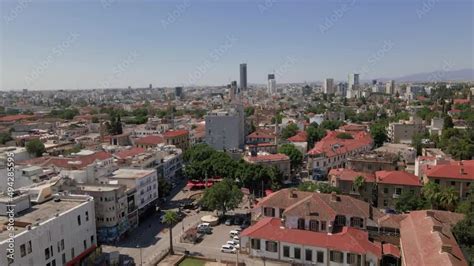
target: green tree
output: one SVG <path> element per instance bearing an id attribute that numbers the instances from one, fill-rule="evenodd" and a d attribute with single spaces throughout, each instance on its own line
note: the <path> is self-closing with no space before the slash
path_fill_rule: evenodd
<path id="1" fill-rule="evenodd" d="M 27 152 L 36 156 L 36 157 L 40 157 L 46 151 L 45 146 L 39 139 L 35 139 L 28 141 L 26 144 L 26 148 Z"/>
<path id="2" fill-rule="evenodd" d="M 461 204 L 463 206 L 464 219 L 457 223 L 453 228 L 453 233 L 455 236 L 458 243 L 463 250 L 466 255 L 466 258 L 474 265 L 474 188 L 471 188 L 468 198 Z"/>
<path id="3" fill-rule="evenodd" d="M 243 194 L 237 186 L 234 181 L 229 178 L 225 178 L 224 180 L 215 184 L 210 188 L 205 191 L 202 199 L 201 200 L 202 205 L 208 208 L 208 209 L 220 211 L 221 215 L 225 215 L 227 211 L 232 210 L 238 207 L 242 200 Z"/>
<path id="4" fill-rule="evenodd" d="M 319 126 L 315 123 L 313 123 L 309 125 L 306 130 L 307 136 L 308 149 L 309 149 L 313 148 L 315 143 L 321 140 L 326 134 L 326 130 L 322 128 L 318 127 Z"/>
<path id="5" fill-rule="evenodd" d="M 386 128 L 385 124 L 381 123 L 376 123 L 370 126 L 370 132 L 374 141 L 375 146 L 378 147 L 382 146 L 388 139 L 387 131 Z"/>
<path id="6" fill-rule="evenodd" d="M 414 134 L 412 138 L 412 146 L 414 147 L 416 151 L 418 156 L 422 154 L 422 150 L 423 146 L 422 142 L 423 136 L 422 134 Z"/>
<path id="7" fill-rule="evenodd" d="M 325 120 L 320 124 L 320 128 L 321 127 L 328 130 L 334 130 L 338 128 L 345 123 L 342 121 L 336 120 L 338 121 L 329 120 Z"/>
<path id="8" fill-rule="evenodd" d="M 354 180 L 353 185 L 355 190 L 360 193 L 361 189 L 364 187 L 365 183 L 365 178 L 362 176 L 361 175 L 357 176 Z"/>
<path id="9" fill-rule="evenodd" d="M 281 133 L 282 137 L 282 138 L 287 139 L 297 134 L 297 133 L 299 129 L 297 125 L 292 123 L 292 124 L 287 125 L 285 128 L 283 128 Z"/>
<path id="10" fill-rule="evenodd" d="M 9 141 L 13 140 L 13 138 L 12 138 L 10 133 L 8 132 L 4 132 L 0 133 L 0 144 L 4 144 Z"/>
<path id="11" fill-rule="evenodd" d="M 454 211 L 459 200 L 459 194 L 453 187 L 450 187 L 442 189 L 439 198 L 439 204 L 445 209 L 450 211 Z"/>
<path id="12" fill-rule="evenodd" d="M 444 118 L 444 129 L 446 129 L 453 128 L 454 126 L 452 118 L 448 115 L 447 114 Z"/>
<path id="13" fill-rule="evenodd" d="M 353 139 L 353 136 L 351 134 L 344 132 L 342 132 L 338 134 L 337 135 L 336 137 L 340 139 Z"/>
<path id="14" fill-rule="evenodd" d="M 330 193 L 335 192 L 340 195 L 340 190 L 336 187 L 334 187 L 329 184 L 325 182 L 318 182 L 306 181 L 299 184 L 298 189 L 302 191 L 314 192 L 318 191 L 321 193 Z"/>
<path id="15" fill-rule="evenodd" d="M 408 191 L 404 191 L 396 201 L 395 208 L 397 211 L 401 212 L 405 212 L 415 210 L 420 210 L 425 208 L 426 204 L 426 203 L 423 198 L 419 196 L 414 193 Z"/>
<path id="16" fill-rule="evenodd" d="M 296 169 L 298 167 L 302 164 L 303 156 L 303 154 L 292 144 L 284 144 L 278 148 L 278 153 L 286 154 L 290 159 L 292 169 Z"/>
<path id="17" fill-rule="evenodd" d="M 172 231 L 173 227 L 178 221 L 178 215 L 176 212 L 172 211 L 166 211 L 163 218 L 163 223 L 167 225 L 168 225 L 169 231 L 169 240 L 170 250 L 169 252 L 172 256 L 174 253 L 173 244 L 173 240 Z"/>
<path id="18" fill-rule="evenodd" d="M 424 185 L 422 189 L 422 194 L 424 198 L 425 198 L 430 205 L 431 209 L 437 209 L 440 201 L 440 186 L 437 184 L 431 181 L 430 181 Z"/>

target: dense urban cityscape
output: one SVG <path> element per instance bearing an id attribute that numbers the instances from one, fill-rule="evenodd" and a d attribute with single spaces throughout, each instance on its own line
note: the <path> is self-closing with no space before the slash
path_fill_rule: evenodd
<path id="1" fill-rule="evenodd" d="M 262 76 L 254 72 L 253 60 L 241 59 L 232 63 L 228 81 L 220 85 L 200 84 L 233 44 L 234 38 L 230 34 L 225 45 L 211 51 L 209 59 L 184 81 L 177 79 L 175 87 L 152 84 L 145 86 L 131 82 L 124 86 L 115 85 L 137 58 L 148 55 L 131 52 L 99 86 L 84 89 L 37 87 L 33 86 L 47 71 L 58 71 L 53 65 L 56 56 L 62 56 L 78 37 L 74 34 L 52 54 L 51 62 L 29 73 L 22 87 L 2 84 L 0 90 L 0 265 L 84 266 L 93 265 L 174 265 L 178 266 L 245 265 L 346 265 L 368 266 L 474 265 L 474 68 L 461 69 L 448 60 L 438 67 L 396 78 L 397 74 L 386 73 L 387 79 L 373 74 L 374 64 L 396 45 L 389 40 L 360 70 L 307 81 L 290 82 L 285 75 L 298 67 L 299 60 L 287 55 L 275 68 Z M 168 31 L 190 7 L 191 2 L 184 1 L 160 24 Z M 30 1 L 26 1 L 3 22 L 14 23 L 29 7 Z M 277 1 L 264 1 L 257 6 L 260 13 L 270 12 Z M 322 34 L 331 29 L 341 18 L 336 16 L 321 26 Z M 427 16 L 434 4 L 428 1 L 417 16 Z M 106 11 L 121 3 L 100 1 Z M 334 14 L 350 12 L 354 2 Z M 463 56 L 472 59 L 473 49 Z"/>

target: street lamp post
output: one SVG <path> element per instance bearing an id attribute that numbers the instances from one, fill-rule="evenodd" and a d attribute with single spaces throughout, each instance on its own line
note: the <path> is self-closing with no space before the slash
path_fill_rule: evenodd
<path id="1" fill-rule="evenodd" d="M 138 250 L 139 248 L 140 256 L 140 265 L 143 265 L 142 254 L 142 249 L 140 245 L 137 245 Z"/>

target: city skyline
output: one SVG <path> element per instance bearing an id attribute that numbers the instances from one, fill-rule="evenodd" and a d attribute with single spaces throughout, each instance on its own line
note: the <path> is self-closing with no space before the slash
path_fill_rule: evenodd
<path id="1" fill-rule="evenodd" d="M 247 63 L 247 84 L 266 84 L 267 73 L 275 73 L 278 83 L 322 81 L 326 78 L 333 78 L 337 81 L 346 80 L 349 73 L 359 73 L 362 80 L 389 78 L 424 72 L 473 68 L 472 1 L 438 2 L 425 1 L 403 2 L 387 1 L 382 4 L 371 1 L 349 1 L 314 3 L 302 2 L 296 5 L 288 2 L 268 1 L 215 3 L 205 1 L 197 2 L 185 1 L 155 3 L 105 0 L 96 2 L 84 1 L 79 3 L 63 2 L 32 2 L 3 1 L 2 6 L 1 89 L 70 89 L 146 87 L 151 83 L 156 87 L 166 87 L 200 85 L 224 85 L 233 80 L 239 80 L 239 64 Z M 231 19 L 234 13 L 243 15 L 238 19 Z"/>

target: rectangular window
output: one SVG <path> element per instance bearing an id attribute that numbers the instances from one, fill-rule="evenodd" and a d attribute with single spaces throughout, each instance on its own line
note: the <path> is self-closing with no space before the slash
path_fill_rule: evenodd
<path id="1" fill-rule="evenodd" d="M 264 210 L 264 215 L 268 217 L 275 217 L 275 212 L 274 208 L 269 207 L 265 207 Z"/>
<path id="2" fill-rule="evenodd" d="M 27 244 L 27 252 L 28 254 L 32 253 L 32 245 L 31 241 L 28 241 Z"/>
<path id="3" fill-rule="evenodd" d="M 283 246 L 283 256 L 288 258 L 289 256 L 290 258 L 290 247 L 288 246 Z"/>
<path id="4" fill-rule="evenodd" d="M 79 214 L 77 217 L 77 221 L 79 226 L 81 225 L 81 218 Z"/>
<path id="5" fill-rule="evenodd" d="M 71 259 L 74 259 L 75 255 L 74 248 L 71 248 Z"/>
<path id="6" fill-rule="evenodd" d="M 46 248 L 44 252 L 45 254 L 45 260 L 48 260 L 50 257 L 50 252 L 49 248 Z"/>
<path id="7" fill-rule="evenodd" d="M 395 188 L 395 194 L 400 195 L 401 195 L 402 191 L 402 189 L 400 188 Z"/>
<path id="8" fill-rule="evenodd" d="M 66 263 L 66 255 L 64 252 L 62 255 L 62 265 L 65 265 Z"/>
<path id="9" fill-rule="evenodd" d="M 301 259 L 301 249 L 299 248 L 294 248 L 294 258 L 297 259 Z"/>
<path id="10" fill-rule="evenodd" d="M 94 235 L 91 235 L 90 239 L 91 241 L 91 245 L 95 244 L 94 243 Z"/>
<path id="11" fill-rule="evenodd" d="M 317 262 L 320 263 L 324 263 L 324 252 L 320 251 L 317 251 Z"/>
<path id="12" fill-rule="evenodd" d="M 303 230 L 305 229 L 305 219 L 301 218 L 300 219 L 299 217 L 298 222 L 297 228 Z"/>
<path id="13" fill-rule="evenodd" d="M 60 246 L 61 244 L 61 251 L 63 251 L 65 247 L 64 244 L 64 239 L 62 239 L 61 242 Z"/>
<path id="14" fill-rule="evenodd" d="M 388 188 L 384 188 L 383 192 L 384 190 L 384 194 L 388 194 L 389 192 Z"/>
<path id="15" fill-rule="evenodd" d="M 53 259 L 51 265 L 52 266 L 56 266 L 56 262 L 55 259 Z"/>
<path id="16" fill-rule="evenodd" d="M 251 248 L 256 250 L 260 250 L 260 243 L 261 243 L 260 239 L 251 239 Z"/>
<path id="17" fill-rule="evenodd" d="M 321 231 L 326 231 L 326 221 L 321 221 Z"/>
<path id="18" fill-rule="evenodd" d="M 266 251 L 271 252 L 275 252 L 279 251 L 277 249 L 277 243 L 273 241 L 266 241 Z"/>
<path id="19" fill-rule="evenodd" d="M 88 241 L 84 240 L 83 241 L 84 250 L 88 249 L 87 248 L 87 242 Z"/>
<path id="20" fill-rule="evenodd" d="M 330 251 L 330 261 L 340 263 L 344 262 L 343 261 L 343 254 L 342 252 L 334 251 Z"/>
<path id="21" fill-rule="evenodd" d="M 85 213 L 85 214 L 86 219 L 85 217 L 86 221 L 89 221 L 89 215 L 87 210 Z"/>
<path id="22" fill-rule="evenodd" d="M 347 253 L 346 260 L 347 264 L 355 264 L 357 261 L 357 255 L 355 254 Z"/>
<path id="23" fill-rule="evenodd" d="M 26 248 L 25 244 L 21 244 L 23 245 L 20 245 L 20 256 L 22 257 L 26 256 Z"/>
<path id="24" fill-rule="evenodd" d="M 319 221 L 315 220 L 310 220 L 309 225 L 309 229 L 312 231 L 319 231 Z"/>
<path id="25" fill-rule="evenodd" d="M 306 249 L 305 252 L 305 260 L 308 261 L 312 261 L 312 254 L 313 254 L 311 249 Z"/>

